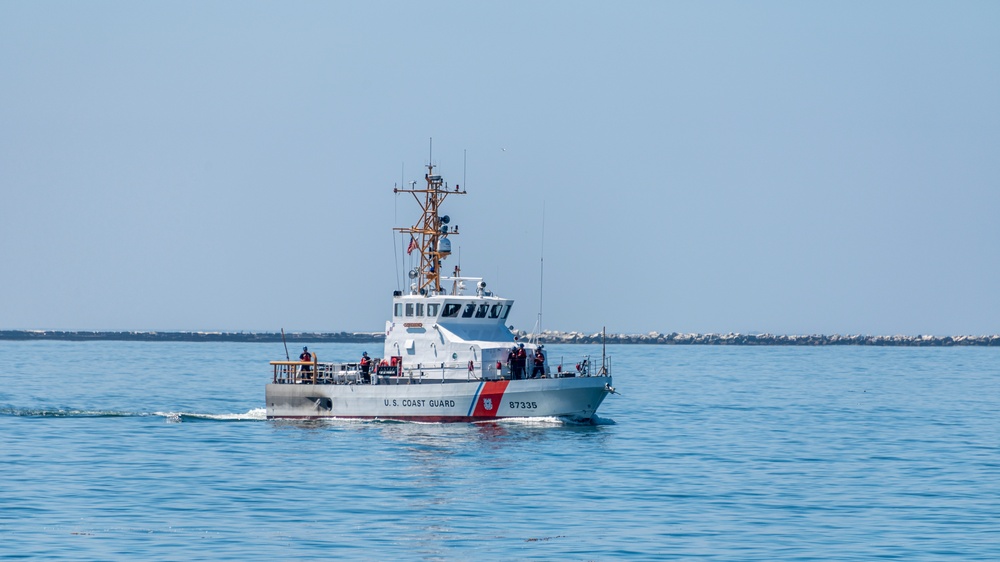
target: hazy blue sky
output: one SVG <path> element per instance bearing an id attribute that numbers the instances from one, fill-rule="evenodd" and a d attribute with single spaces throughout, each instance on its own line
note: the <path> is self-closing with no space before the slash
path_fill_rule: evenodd
<path id="1" fill-rule="evenodd" d="M 0 329 L 346 331 L 382 329 L 406 263 L 396 265 L 392 227 L 413 224 L 419 211 L 409 196 L 393 196 L 393 183 L 421 179 L 433 136 L 433 161 L 450 184 L 466 182 L 469 196 L 448 198 L 446 209 L 462 232 L 452 242 L 465 274 L 482 275 L 497 293 L 518 300 L 510 323 L 530 330 L 539 311 L 540 259 L 544 253 L 543 329 L 621 332 L 705 332 L 973 334 L 1000 333 L 1000 3 L 996 2 L 135 2 L 4 2 L 0 13 Z"/>

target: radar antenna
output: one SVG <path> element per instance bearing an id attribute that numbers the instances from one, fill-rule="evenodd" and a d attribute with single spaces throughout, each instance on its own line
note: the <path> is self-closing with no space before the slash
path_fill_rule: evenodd
<path id="1" fill-rule="evenodd" d="M 411 235 L 408 252 L 419 251 L 420 265 L 410 273 L 419 294 L 441 293 L 441 277 L 442 261 L 451 253 L 450 234 L 458 234 L 458 227 L 449 227 L 450 219 L 447 215 L 440 215 L 440 207 L 448 195 L 462 195 L 467 194 L 457 184 L 451 192 L 440 175 L 435 175 L 433 171 L 435 167 L 431 162 L 427 167 L 428 171 L 425 175 L 426 187 L 422 189 L 417 189 L 416 182 L 412 182 L 410 189 L 394 188 L 394 193 L 411 193 L 422 209 L 422 217 L 411 227 L 394 228 L 394 230 Z"/>

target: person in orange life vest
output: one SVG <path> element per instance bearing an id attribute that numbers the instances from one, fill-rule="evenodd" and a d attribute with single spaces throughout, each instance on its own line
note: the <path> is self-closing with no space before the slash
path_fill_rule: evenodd
<path id="1" fill-rule="evenodd" d="M 361 373 L 363 378 L 366 382 L 370 381 L 369 370 L 370 370 L 371 360 L 366 352 L 363 353 L 360 363 Z"/>
<path id="2" fill-rule="evenodd" d="M 539 346 L 536 350 L 534 358 L 533 357 L 534 367 L 532 373 L 531 378 L 539 378 L 544 375 L 544 368 L 545 358 L 542 351 L 542 346 Z"/>
<path id="3" fill-rule="evenodd" d="M 525 378 L 526 374 L 526 365 L 527 357 L 526 352 L 524 348 L 524 344 L 520 343 L 518 348 L 516 356 L 517 376 L 516 378 Z"/>
<path id="4" fill-rule="evenodd" d="M 303 350 L 299 357 L 299 361 L 306 362 L 312 362 L 312 354 L 309 352 L 307 347 L 303 347 Z M 301 366 L 301 372 L 307 372 L 311 371 L 311 366 Z"/>

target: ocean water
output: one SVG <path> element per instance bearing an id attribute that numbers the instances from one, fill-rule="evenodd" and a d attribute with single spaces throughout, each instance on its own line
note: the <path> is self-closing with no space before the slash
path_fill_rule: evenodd
<path id="1" fill-rule="evenodd" d="M 574 425 L 553 420 L 468 424 L 428 424 L 345 421 L 298 423 L 263 420 L 263 391 L 270 372 L 267 361 L 285 355 L 275 344 L 73 342 L 0 342 L 0 558 L 87 560 L 494 559 L 592 560 L 691 559 L 724 560 L 1000 560 L 1000 350 L 987 348 L 749 347 L 609 346 L 618 395 L 606 399 L 596 425 Z M 353 360 L 372 346 L 320 344 L 314 346 L 322 360 Z M 583 354 L 600 355 L 600 346 L 551 346 L 549 358 L 573 363 Z"/>

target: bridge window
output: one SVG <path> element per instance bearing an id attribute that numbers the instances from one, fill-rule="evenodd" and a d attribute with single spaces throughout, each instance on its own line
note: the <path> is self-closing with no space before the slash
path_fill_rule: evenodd
<path id="1" fill-rule="evenodd" d="M 499 304 L 496 304 L 491 307 L 489 317 L 494 319 L 499 317 L 502 310 L 503 305 Z"/>
<path id="2" fill-rule="evenodd" d="M 424 307 L 423 303 L 420 303 L 416 304 L 416 316 L 423 316 Z"/>
<path id="3" fill-rule="evenodd" d="M 414 314 L 414 304 L 412 303 L 406 303 L 405 308 L 405 315 L 408 317 L 412 317 Z"/>
<path id="4" fill-rule="evenodd" d="M 485 318 L 489 307 L 489 305 L 485 304 L 480 304 L 476 313 L 476 318 Z"/>
<path id="5" fill-rule="evenodd" d="M 470 303 L 466 305 L 465 309 L 463 310 L 462 317 L 465 318 L 471 318 L 475 311 L 475 305 Z"/>
<path id="6" fill-rule="evenodd" d="M 505 305 L 504 310 L 502 314 L 502 319 L 506 320 L 510 311 L 511 307 L 511 305 L 507 304 L 509 305 Z"/>
<path id="7" fill-rule="evenodd" d="M 444 305 L 442 317 L 457 317 L 459 312 L 461 308 L 461 304 L 449 303 Z"/>
<path id="8" fill-rule="evenodd" d="M 440 305 L 436 303 L 432 304 L 427 304 L 427 315 L 430 317 L 437 317 L 438 311 Z"/>
<path id="9" fill-rule="evenodd" d="M 394 316 L 399 317 L 403 315 L 403 307 L 402 303 L 395 303 L 394 308 Z"/>

